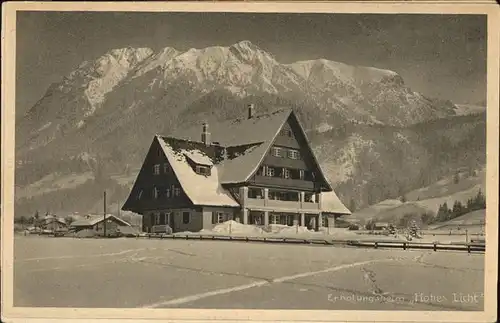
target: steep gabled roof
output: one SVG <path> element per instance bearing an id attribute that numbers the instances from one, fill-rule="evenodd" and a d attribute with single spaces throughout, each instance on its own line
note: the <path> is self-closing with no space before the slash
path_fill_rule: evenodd
<path id="1" fill-rule="evenodd" d="M 350 215 L 351 211 L 342 203 L 334 191 L 333 190 L 329 192 L 323 192 L 321 195 L 322 200 L 321 203 L 321 211 L 327 213 L 333 213 L 346 215 Z"/>
<path id="2" fill-rule="evenodd" d="M 241 154 L 236 157 L 222 161 L 220 165 L 224 167 L 224 171 L 221 177 L 221 184 L 233 184 L 246 182 L 257 169 L 266 153 L 269 149 L 272 141 L 265 142 L 241 147 Z"/>
<path id="3" fill-rule="evenodd" d="M 241 118 L 230 120 L 221 121 L 216 124 L 210 124 L 208 131 L 211 137 L 211 141 L 225 147 L 243 146 L 255 143 L 263 143 L 273 140 L 275 136 L 290 115 L 292 110 L 288 108 L 283 108 L 271 113 L 260 115 L 256 115 L 251 118 Z M 201 142 L 201 125 L 197 125 L 183 130 L 176 131 L 169 137 L 197 142 Z"/>
<path id="4" fill-rule="evenodd" d="M 220 206 L 239 207 L 240 205 L 221 185 L 220 179 L 223 173 L 223 169 L 222 165 L 213 165 L 210 175 L 202 175 L 196 174 L 187 161 L 186 156 L 193 152 L 200 154 L 197 149 L 186 150 L 174 148 L 176 143 L 179 139 L 174 138 L 157 136 L 156 139 L 159 143 L 167 159 L 183 190 L 193 204 L 198 205 Z"/>
<path id="5" fill-rule="evenodd" d="M 290 116 L 293 116 L 296 122 L 299 126 L 299 130 L 306 139 L 307 146 L 312 152 L 313 160 L 319 171 L 319 175 L 324 181 L 328 191 L 332 189 L 322 170 L 310 145 L 305 131 L 302 127 L 298 119 L 290 108 L 280 108 L 273 112 L 260 115 L 256 115 L 251 118 L 243 118 L 227 120 L 210 125 L 209 130 L 211 138 L 211 142 L 230 149 L 240 147 L 245 152 L 236 158 L 230 159 L 223 161 L 224 171 L 220 178 L 221 184 L 232 184 L 246 182 L 257 170 L 265 156 L 269 151 L 279 132 Z M 170 138 L 182 139 L 194 142 L 201 142 L 201 125 L 197 125 L 189 128 L 175 132 Z"/>
<path id="6" fill-rule="evenodd" d="M 241 154 L 237 157 L 224 160 L 220 165 L 219 169 L 225 169 L 219 173 L 220 184 L 229 184 L 245 182 L 257 169 L 265 155 L 268 151 L 279 131 L 292 112 L 290 108 L 282 108 L 270 113 L 260 115 L 256 115 L 251 118 L 241 118 L 219 122 L 208 126 L 212 143 L 216 143 L 221 146 L 227 147 L 229 151 L 236 150 L 241 150 Z M 182 139 L 194 142 L 201 142 L 201 125 L 197 125 L 183 130 L 178 131 L 168 138 Z"/>

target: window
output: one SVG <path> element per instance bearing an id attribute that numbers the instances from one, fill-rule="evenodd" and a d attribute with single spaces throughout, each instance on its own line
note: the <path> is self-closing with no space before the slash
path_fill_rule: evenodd
<path id="1" fill-rule="evenodd" d="M 155 186 L 153 189 L 153 196 L 156 200 L 158 197 L 158 190 Z"/>
<path id="2" fill-rule="evenodd" d="M 302 180 L 304 180 L 304 170 L 299 170 L 299 178 Z"/>
<path id="3" fill-rule="evenodd" d="M 168 163 L 164 163 L 163 166 L 164 173 L 167 174 L 170 170 L 169 164 Z"/>
<path id="4" fill-rule="evenodd" d="M 282 157 L 282 149 L 279 147 L 273 147 L 272 150 L 272 155 L 276 157 Z"/>
<path id="5" fill-rule="evenodd" d="M 155 225 L 159 225 L 160 223 L 160 216 L 159 214 L 155 214 L 154 218 L 155 216 Z"/>
<path id="6" fill-rule="evenodd" d="M 249 198 L 258 199 L 263 199 L 264 197 L 264 190 L 260 188 L 249 188 L 248 192 L 248 196 Z"/>
<path id="7" fill-rule="evenodd" d="M 155 175 L 159 175 L 160 173 L 160 164 L 155 164 L 153 167 L 153 174 Z"/>
<path id="8" fill-rule="evenodd" d="M 275 176 L 275 169 L 271 167 L 267 167 L 266 172 L 266 176 L 272 177 Z"/>
<path id="9" fill-rule="evenodd" d="M 197 165 L 196 168 L 196 173 L 202 175 L 208 176 L 210 175 L 210 171 L 209 167 Z"/>
<path id="10" fill-rule="evenodd" d="M 223 223 L 226 221 L 230 220 L 232 217 L 230 213 L 218 212 L 214 211 L 213 213 L 212 211 L 212 224 L 218 224 Z"/>
<path id="11" fill-rule="evenodd" d="M 190 221 L 190 212 L 183 212 L 183 224 L 188 224 Z"/>
<path id="12" fill-rule="evenodd" d="M 300 159 L 300 152 L 296 150 L 290 149 L 288 152 L 288 158 L 293 159 Z"/>
<path id="13" fill-rule="evenodd" d="M 180 188 L 176 188 L 178 187 L 174 188 L 174 196 L 179 197 L 180 195 Z"/>
<path id="14" fill-rule="evenodd" d="M 171 197 L 171 191 L 168 187 L 165 192 L 166 193 L 166 197 L 169 198 Z"/>
<path id="15" fill-rule="evenodd" d="M 280 136 L 292 137 L 293 135 L 292 130 L 287 127 L 283 127 L 280 131 Z"/>
<path id="16" fill-rule="evenodd" d="M 143 192 L 142 188 L 138 193 L 137 196 L 137 200 L 140 200 L 142 196 Z"/>
<path id="17" fill-rule="evenodd" d="M 283 178 L 288 179 L 290 178 L 290 170 L 286 168 L 283 168 L 283 173 L 282 171 L 283 177 Z"/>

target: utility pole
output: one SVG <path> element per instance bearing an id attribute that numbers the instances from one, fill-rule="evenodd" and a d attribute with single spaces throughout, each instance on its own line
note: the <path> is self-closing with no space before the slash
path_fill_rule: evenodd
<path id="1" fill-rule="evenodd" d="M 104 237 L 106 237 L 106 212 L 107 214 L 106 209 L 106 191 L 104 191 L 104 198 L 103 202 L 104 206 L 104 218 L 103 225 L 104 223 L 103 229 L 104 233 Z"/>

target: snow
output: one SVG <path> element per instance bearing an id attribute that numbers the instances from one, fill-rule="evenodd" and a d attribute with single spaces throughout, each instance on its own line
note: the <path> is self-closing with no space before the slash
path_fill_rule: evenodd
<path id="1" fill-rule="evenodd" d="M 328 131 L 334 128 L 332 127 L 334 126 L 332 126 L 327 123 L 321 123 L 316 129 L 318 132 L 323 133 Z"/>
<path id="2" fill-rule="evenodd" d="M 218 165 L 212 167 L 210 176 L 196 174 L 186 161 L 186 157 L 184 154 L 188 151 L 182 150 L 176 153 L 159 135 L 157 138 L 172 168 L 178 179 L 183 190 L 193 203 L 197 205 L 226 206 L 239 207 L 239 203 L 233 199 L 229 193 L 220 184 L 219 176 L 222 176 L 222 168 Z"/>
<path id="3" fill-rule="evenodd" d="M 83 127 L 83 126 L 85 123 L 85 121 L 81 120 L 78 122 L 77 122 L 76 126 L 78 129 L 82 127 Z"/>
<path id="4" fill-rule="evenodd" d="M 47 123 L 38 129 L 39 132 L 44 130 L 48 128 L 52 123 L 53 122 L 49 122 Z"/>
<path id="5" fill-rule="evenodd" d="M 323 192 L 321 195 L 321 208 L 323 212 L 339 213 L 346 214 L 351 214 L 350 210 L 347 209 L 340 200 L 334 191 L 330 191 L 332 192 Z"/>
<path id="6" fill-rule="evenodd" d="M 456 104 L 455 107 L 456 105 L 455 111 L 456 115 L 461 115 L 459 116 L 466 115 L 480 113 L 486 111 L 486 107 L 484 106 L 473 105 L 463 104 Z"/>
<path id="7" fill-rule="evenodd" d="M 318 82 L 318 84 L 324 84 L 330 81 L 338 80 L 339 81 L 346 84 L 354 84 L 353 73 L 354 69 L 353 67 L 340 62 L 331 61 L 324 59 L 314 60 L 300 61 L 287 65 L 289 67 L 298 75 L 307 80 L 313 81 L 312 77 L 314 76 L 314 81 Z M 318 73 L 319 70 L 323 73 Z"/>
<path id="8" fill-rule="evenodd" d="M 156 54 L 145 60 L 141 65 L 141 66 L 134 75 L 133 78 L 143 75 L 147 73 L 152 70 L 161 66 L 165 66 L 169 61 L 181 53 L 174 48 L 170 47 L 166 47 Z"/>
<path id="9" fill-rule="evenodd" d="M 211 230 L 211 232 L 218 233 L 222 233 L 227 234 L 231 233 L 240 234 L 261 234 L 265 232 L 260 228 L 256 226 L 252 225 L 247 225 L 231 220 L 217 225 Z"/>
<path id="10" fill-rule="evenodd" d="M 200 165 L 213 166 L 213 162 L 209 156 L 200 151 L 195 149 L 196 150 L 184 151 L 186 150 L 183 151 L 184 155 L 190 159 L 195 163 Z"/>
<path id="11" fill-rule="evenodd" d="M 355 77 L 358 81 L 365 82 L 380 82 L 383 78 L 388 77 L 393 77 L 398 75 L 396 72 L 388 70 L 376 68 L 374 67 L 357 67 L 355 71 Z"/>
<path id="12" fill-rule="evenodd" d="M 407 143 L 405 144 L 410 144 L 410 143 L 407 137 L 402 134 L 398 132 L 395 132 L 394 135 L 396 138 L 402 142 Z"/>
<path id="13" fill-rule="evenodd" d="M 89 82 L 85 91 L 84 92 L 90 105 L 90 107 L 84 116 L 89 116 L 95 113 L 97 106 L 103 103 L 104 100 L 107 93 L 111 92 L 116 85 L 125 78 L 134 67 L 139 63 L 151 55 L 154 52 L 149 48 L 139 48 L 135 49 L 131 48 L 125 48 L 121 49 L 114 49 L 98 59 L 95 63 L 96 72 L 100 75 Z"/>

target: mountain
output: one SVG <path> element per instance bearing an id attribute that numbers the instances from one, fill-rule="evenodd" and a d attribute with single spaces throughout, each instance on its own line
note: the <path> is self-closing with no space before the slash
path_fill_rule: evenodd
<path id="1" fill-rule="evenodd" d="M 456 104 L 455 107 L 455 113 L 458 115 L 466 115 L 482 113 L 486 111 L 486 104 L 482 105 L 461 104 Z"/>
<path id="2" fill-rule="evenodd" d="M 413 188 L 415 178 L 441 176 L 460 166 L 474 167 L 484 162 L 485 114 L 457 116 L 457 106 L 449 101 L 428 98 L 410 89 L 396 72 L 369 67 L 358 67 L 321 59 L 282 64 L 269 53 L 246 40 L 227 47 L 216 46 L 182 52 L 169 47 L 156 52 L 148 48 L 127 48 L 111 50 L 95 60 L 84 62 L 59 82 L 51 85 L 45 94 L 27 113 L 16 120 L 16 189 L 19 193 L 17 204 L 21 211 L 30 212 L 39 205 L 62 210 L 99 206 L 100 192 L 105 186 L 115 193 L 117 201 L 124 198 L 153 136 L 158 133 L 166 135 L 185 125 L 218 119 L 225 119 L 244 115 L 247 104 L 254 103 L 259 113 L 270 111 L 279 106 L 290 106 L 297 112 L 331 180 L 344 200 L 355 199 L 358 207 L 370 204 Z M 379 194 L 374 183 L 385 188 Z M 462 158 L 464 151 L 469 151 L 470 158 Z"/>

